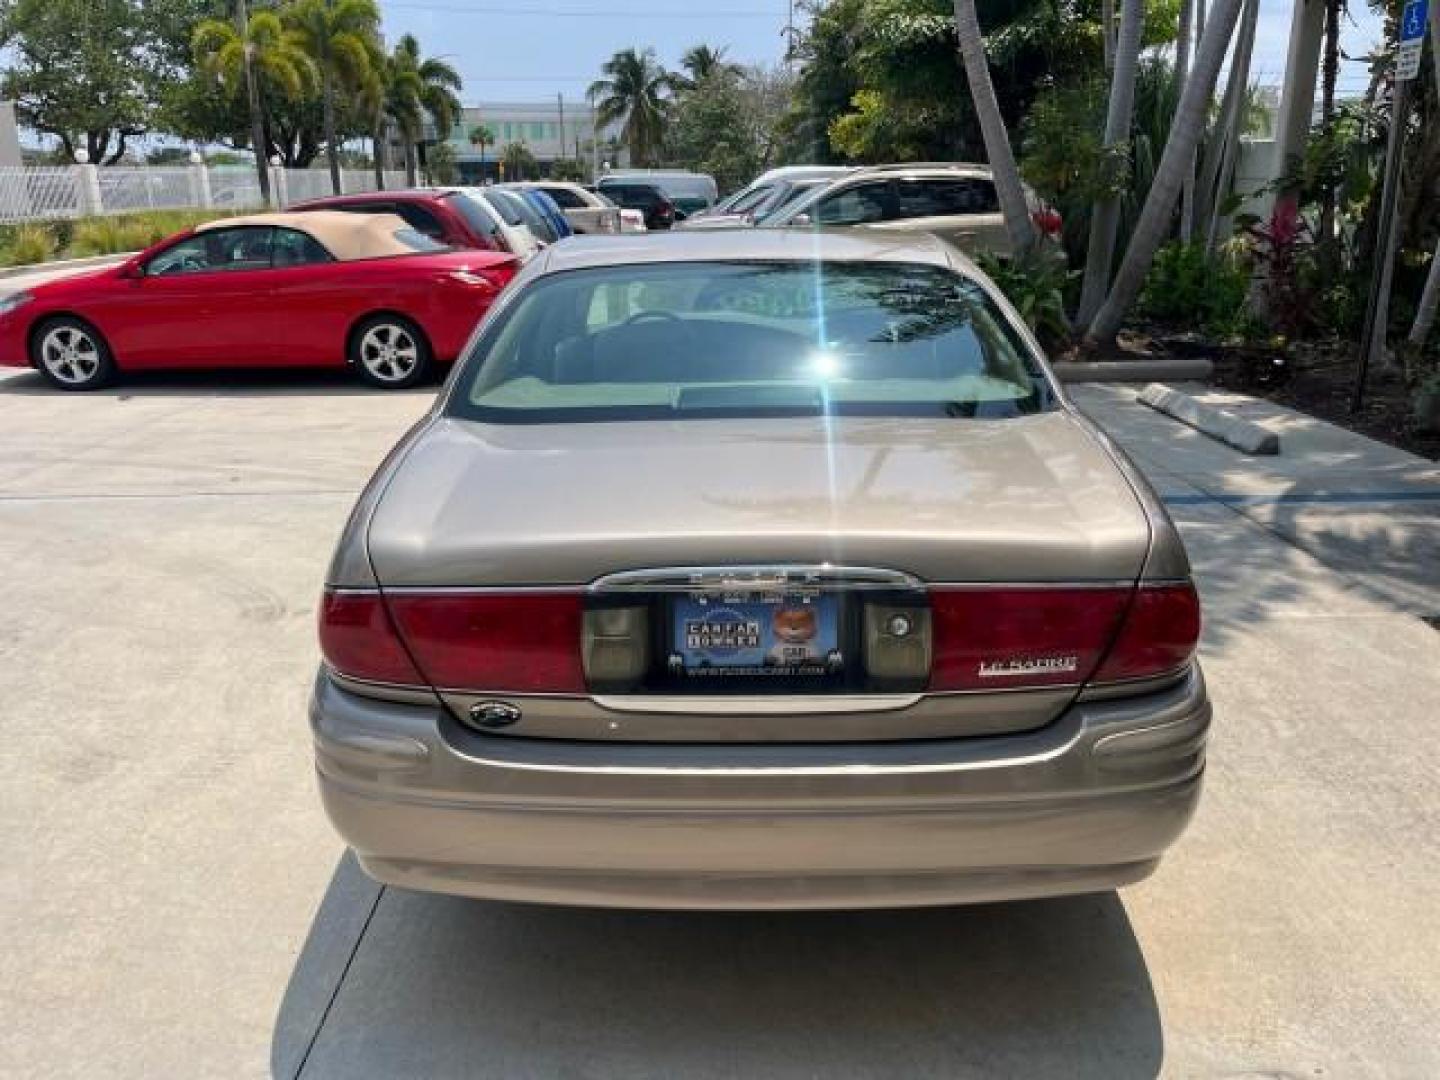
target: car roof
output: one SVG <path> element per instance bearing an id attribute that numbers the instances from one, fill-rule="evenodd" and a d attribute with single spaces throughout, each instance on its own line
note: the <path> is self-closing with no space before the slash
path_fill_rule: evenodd
<path id="1" fill-rule="evenodd" d="M 445 197 L 453 193 L 453 189 L 439 188 L 380 190 L 321 196 L 306 200 L 296 205 L 299 210 L 322 203 L 340 205 L 362 202 L 409 200 L 416 201 L 434 201 Z"/>
<path id="2" fill-rule="evenodd" d="M 864 233 L 850 230 L 754 229 L 731 229 L 663 231 L 615 236 L 577 236 L 547 249 L 539 274 L 600 267 L 667 262 L 739 261 L 814 261 L 919 263 L 974 272 L 972 265 L 958 251 L 929 234 L 913 232 Z"/>
<path id="3" fill-rule="evenodd" d="M 220 229 L 244 226 L 266 226 L 293 229 L 306 233 L 322 244 L 339 261 L 349 261 L 418 253 L 415 248 L 397 240 L 395 234 L 411 227 L 401 218 L 392 214 L 358 214 L 335 210 L 315 210 L 291 212 L 275 212 L 219 219 L 201 224 L 194 231 L 199 234 Z"/>

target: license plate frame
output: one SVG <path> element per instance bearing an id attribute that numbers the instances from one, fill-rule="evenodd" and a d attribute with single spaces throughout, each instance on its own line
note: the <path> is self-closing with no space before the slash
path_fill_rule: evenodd
<path id="1" fill-rule="evenodd" d="M 790 683 L 832 679 L 843 674 L 845 625 L 842 598 L 833 592 L 800 589 L 783 591 L 684 592 L 670 598 L 667 643 L 667 667 L 670 674 L 688 683 L 719 682 Z"/>

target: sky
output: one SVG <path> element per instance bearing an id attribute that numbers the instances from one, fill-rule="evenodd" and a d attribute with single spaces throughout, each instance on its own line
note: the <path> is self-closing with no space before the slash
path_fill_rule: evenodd
<path id="1" fill-rule="evenodd" d="M 700 43 L 728 47 L 728 58 L 745 63 L 775 64 L 782 60 L 788 8 L 785 0 L 706 0 L 684 3 L 673 0 L 381 0 L 386 35 L 392 40 L 407 31 L 416 35 L 427 53 L 445 56 L 465 77 L 465 103 L 552 100 L 557 93 L 578 102 L 606 59 L 621 48 L 653 46 L 666 67 L 676 67 L 685 48 Z M 1290 0 L 1262 0 L 1251 81 L 1277 86 L 1283 77 L 1291 8 Z M 1342 35 L 1342 50 L 1362 58 L 1380 40 L 1380 27 L 1364 3 L 1355 3 L 1357 22 Z M 1363 90 L 1367 79 L 1363 62 L 1342 65 L 1340 92 Z"/>

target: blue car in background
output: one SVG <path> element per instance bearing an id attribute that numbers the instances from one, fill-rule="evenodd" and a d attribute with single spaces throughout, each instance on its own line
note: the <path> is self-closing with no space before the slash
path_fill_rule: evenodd
<path id="1" fill-rule="evenodd" d="M 494 187 L 520 198 L 533 218 L 529 223 L 539 239 L 551 244 L 573 234 L 573 230 L 558 204 L 547 194 L 536 189 L 512 185 L 501 184 Z"/>

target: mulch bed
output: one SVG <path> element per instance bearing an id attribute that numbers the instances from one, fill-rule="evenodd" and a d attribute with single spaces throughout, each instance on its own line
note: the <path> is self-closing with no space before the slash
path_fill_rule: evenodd
<path id="1" fill-rule="evenodd" d="M 1215 357 L 1213 385 L 1252 394 L 1426 458 L 1440 461 L 1440 431 L 1423 431 L 1414 414 L 1412 396 L 1398 371 L 1370 371 L 1361 408 L 1352 412 L 1350 405 L 1355 381 L 1356 363 L 1352 345 L 1339 349 L 1316 348 L 1292 351 L 1287 357 L 1261 350 L 1221 350 Z"/>
<path id="2" fill-rule="evenodd" d="M 1219 346 L 1198 336 L 1167 333 L 1163 328 L 1143 326 L 1121 334 L 1116 348 L 1093 359 L 1152 359 L 1160 357 L 1208 357 L 1214 362 L 1213 386 L 1256 396 L 1316 417 L 1425 458 L 1440 461 L 1440 431 L 1422 429 L 1413 412 L 1412 396 L 1398 371 L 1371 370 L 1360 411 L 1350 411 L 1356 366 L 1356 347 L 1350 343 L 1297 344 L 1284 351 L 1261 348 Z"/>

